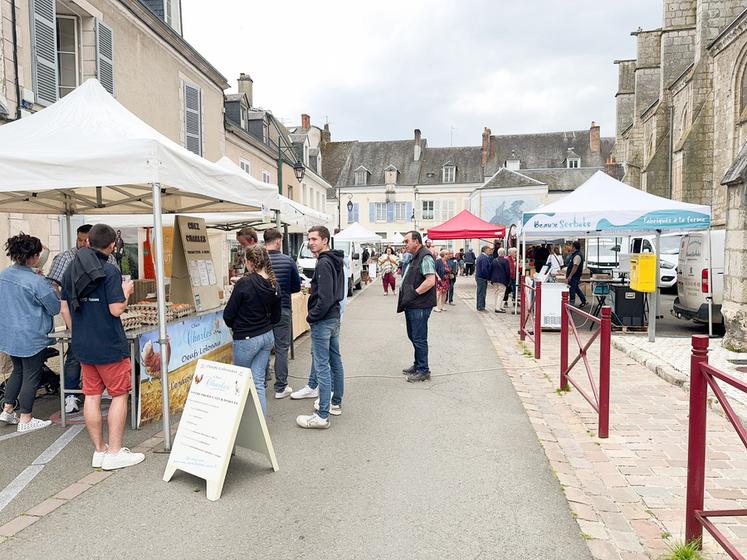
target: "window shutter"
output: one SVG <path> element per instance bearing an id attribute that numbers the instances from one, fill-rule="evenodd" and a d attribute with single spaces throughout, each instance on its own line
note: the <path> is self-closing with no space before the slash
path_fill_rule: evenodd
<path id="1" fill-rule="evenodd" d="M 394 222 L 394 218 L 395 204 L 394 202 L 388 202 L 386 211 L 387 217 L 387 222 L 390 223 Z"/>
<path id="2" fill-rule="evenodd" d="M 41 105 L 46 106 L 55 102 L 58 98 L 57 59 L 56 20 L 55 0 L 31 0 L 32 18 L 32 35 L 33 73 L 36 102 Z"/>
<path id="3" fill-rule="evenodd" d="M 201 93 L 199 88 L 185 83 L 184 88 L 185 118 L 185 144 L 187 149 L 198 155 L 202 155 L 201 126 Z"/>
<path id="4" fill-rule="evenodd" d="M 97 64 L 97 76 L 99 81 L 102 85 L 110 94 L 114 95 L 113 51 L 113 33 L 112 29 L 100 21 L 96 20 L 96 42 Z"/>
<path id="5" fill-rule="evenodd" d="M 359 214 L 359 203 L 354 203 L 353 208 L 353 222 L 358 222 L 360 221 Z"/>
<path id="6" fill-rule="evenodd" d="M 375 223 L 376 221 L 376 207 L 374 202 L 369 202 L 369 223 Z"/>
<path id="7" fill-rule="evenodd" d="M 411 202 L 406 202 L 405 205 L 405 214 L 404 221 L 410 221 L 412 217 L 413 213 L 413 203 Z"/>

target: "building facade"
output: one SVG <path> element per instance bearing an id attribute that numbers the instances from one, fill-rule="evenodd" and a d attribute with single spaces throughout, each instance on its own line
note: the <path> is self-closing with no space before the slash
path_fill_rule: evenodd
<path id="1" fill-rule="evenodd" d="M 395 233 L 416 229 L 423 232 L 453 217 L 466 208 L 486 220 L 505 225 L 519 222 L 522 212 L 550 201 L 556 193 L 564 193 L 577 187 L 599 169 L 611 170 L 608 161 L 615 139 L 601 137 L 599 127 L 593 122 L 589 129 L 554 133 L 510 135 L 493 135 L 488 127 L 483 130 L 480 145 L 463 147 L 429 147 L 420 130 L 415 130 L 413 140 L 368 142 L 322 142 L 323 166 L 322 174 L 332 187 L 328 193 L 328 213 L 335 214 L 340 207 L 339 225 L 342 229 L 355 221 L 389 241 Z M 514 214 L 503 212 L 508 206 Z"/>
<path id="2" fill-rule="evenodd" d="M 744 148 L 747 137 L 747 0 L 663 0 L 662 28 L 633 32 L 637 49 L 636 60 L 617 60 L 619 78 L 616 98 L 617 110 L 615 159 L 624 167 L 624 182 L 658 195 L 712 206 L 712 226 L 726 229 L 726 245 L 723 314 L 727 330 L 723 345 L 736 350 L 747 351 L 747 200 L 744 193 Z"/>

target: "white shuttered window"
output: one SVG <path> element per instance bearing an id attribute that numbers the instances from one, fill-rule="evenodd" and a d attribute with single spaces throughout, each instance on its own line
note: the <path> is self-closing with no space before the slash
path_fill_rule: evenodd
<path id="1" fill-rule="evenodd" d="M 96 20 L 96 42 L 97 64 L 97 76 L 99 81 L 102 85 L 110 94 L 114 95 L 114 81 L 113 58 L 114 41 L 112 29 L 100 21 Z"/>
<path id="2" fill-rule="evenodd" d="M 202 156 L 201 117 L 201 92 L 199 88 L 185 82 L 184 85 L 184 105 L 185 127 L 185 147 L 189 150 L 198 155 Z"/>
<path id="3" fill-rule="evenodd" d="M 33 78 L 34 90 L 37 103 L 44 106 L 54 103 L 58 97 L 57 63 L 56 19 L 55 0 L 31 0 L 30 4 L 31 12 L 32 34 Z"/>

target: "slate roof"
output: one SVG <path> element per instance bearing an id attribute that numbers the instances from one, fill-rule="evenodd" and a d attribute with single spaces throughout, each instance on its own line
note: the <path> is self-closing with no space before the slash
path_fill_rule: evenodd
<path id="1" fill-rule="evenodd" d="M 597 167 L 583 167 L 574 169 L 562 168 L 548 169 L 520 170 L 524 175 L 548 185 L 548 192 L 567 191 L 572 191 L 585 182 L 600 169 Z"/>
<path id="2" fill-rule="evenodd" d="M 720 182 L 723 185 L 744 183 L 747 177 L 747 142 L 742 148 Z"/>
<path id="3" fill-rule="evenodd" d="M 323 168 L 325 179 L 333 185 L 348 188 L 353 186 L 355 169 L 364 166 L 371 174 L 368 181 L 368 185 L 384 185 L 384 169 L 392 163 L 399 171 L 398 184 L 405 185 L 413 185 L 418 184 L 421 161 L 414 161 L 414 140 L 403 140 L 402 141 L 346 142 L 339 142 L 329 143 L 325 146 L 323 154 Z M 421 145 L 424 154 L 428 152 L 425 148 L 426 141 L 422 138 Z"/>
<path id="4" fill-rule="evenodd" d="M 523 172 L 519 172 L 505 168 L 501 168 L 484 184 L 476 190 L 496 188 L 514 188 L 532 186 L 542 186 L 546 184 L 540 180 L 530 177 Z"/>
<path id="5" fill-rule="evenodd" d="M 545 133 L 506 135 L 495 135 L 490 138 L 494 144 L 495 155 L 488 161 L 487 174 L 494 174 L 507 160 L 511 159 L 512 150 L 521 162 L 521 169 L 540 169 L 561 167 L 570 147 L 581 159 L 581 164 L 585 167 L 602 166 L 607 159 L 614 144 L 614 138 L 601 138 L 600 154 L 593 154 L 590 148 L 589 130 L 582 130 Z"/>
<path id="6" fill-rule="evenodd" d="M 442 167 L 446 164 L 450 164 L 456 167 L 455 183 L 481 183 L 483 179 L 483 171 L 481 165 L 481 149 L 478 145 L 474 147 L 460 147 L 428 148 L 422 153 L 419 180 L 418 184 L 427 185 L 442 183 Z"/>
<path id="7" fill-rule="evenodd" d="M 225 100 L 228 102 L 240 102 L 245 95 L 244 93 L 227 93 L 229 94 L 225 94 Z"/>

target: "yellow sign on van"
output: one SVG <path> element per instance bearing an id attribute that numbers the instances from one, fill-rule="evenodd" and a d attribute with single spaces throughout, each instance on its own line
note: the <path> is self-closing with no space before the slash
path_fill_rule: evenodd
<path id="1" fill-rule="evenodd" d="M 645 253 L 641 254 L 632 254 L 630 257 L 630 288 L 639 292 L 655 292 L 656 288 L 656 255 L 653 253 Z"/>

